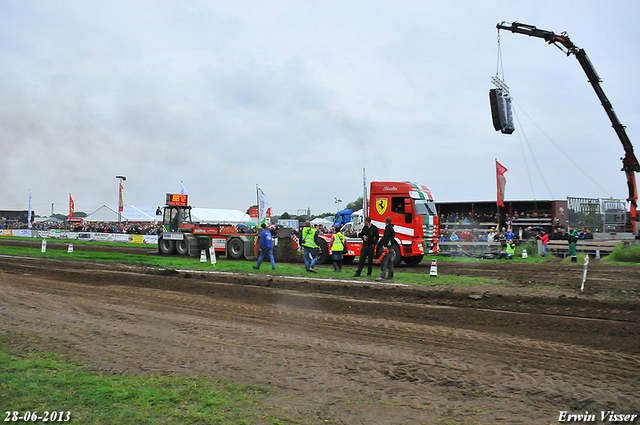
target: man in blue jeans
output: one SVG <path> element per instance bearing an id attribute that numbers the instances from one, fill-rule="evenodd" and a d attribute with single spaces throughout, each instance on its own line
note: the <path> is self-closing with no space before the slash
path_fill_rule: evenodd
<path id="1" fill-rule="evenodd" d="M 313 228 L 308 220 L 304 224 L 304 226 L 301 231 L 301 240 L 300 240 L 303 251 L 305 266 L 307 272 L 317 273 L 314 268 L 317 259 L 319 244 L 319 238 L 317 229 Z"/>
<path id="2" fill-rule="evenodd" d="M 275 269 L 275 263 L 273 255 L 273 241 L 271 232 L 267 228 L 266 224 L 263 222 L 261 226 L 263 230 L 260 235 L 260 253 L 257 264 L 252 267 L 255 269 L 259 269 L 264 258 L 268 254 L 272 265 L 272 269 Z"/>

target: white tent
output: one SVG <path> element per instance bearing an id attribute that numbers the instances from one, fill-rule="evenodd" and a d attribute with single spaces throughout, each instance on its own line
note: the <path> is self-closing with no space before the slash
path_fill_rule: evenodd
<path id="1" fill-rule="evenodd" d="M 205 208 L 191 208 L 192 221 L 196 223 L 225 224 L 239 224 L 252 221 L 249 215 L 239 210 L 213 209 Z M 158 207 L 125 205 L 124 209 L 121 214 L 121 221 L 126 222 L 162 222 L 164 216 L 155 214 Z M 93 222 L 118 222 L 118 212 L 115 206 L 104 205 L 87 216 L 84 221 Z"/>
<path id="2" fill-rule="evenodd" d="M 251 219 L 249 215 L 239 210 L 216 209 L 200 208 L 192 208 L 191 212 L 192 220 L 199 223 L 230 224 L 239 224 L 251 221 Z"/>
<path id="3" fill-rule="evenodd" d="M 157 207 L 125 205 L 121 215 L 121 221 L 126 222 L 157 222 L 162 221 L 162 215 L 156 215 Z M 104 205 L 95 211 L 89 214 L 85 219 L 85 221 L 92 222 L 118 222 L 118 212 L 115 206 Z"/>
<path id="4" fill-rule="evenodd" d="M 319 225 L 324 226 L 328 228 L 330 228 L 333 226 L 333 222 L 330 221 L 324 218 L 317 218 L 309 222 L 313 225 Z"/>
<path id="5" fill-rule="evenodd" d="M 34 222 L 38 223 L 39 222 L 52 222 L 59 223 L 65 221 L 55 217 L 35 217 L 34 220 Z"/>

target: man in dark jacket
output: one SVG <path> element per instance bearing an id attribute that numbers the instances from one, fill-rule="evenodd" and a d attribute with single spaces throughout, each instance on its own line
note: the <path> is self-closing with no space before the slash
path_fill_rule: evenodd
<path id="1" fill-rule="evenodd" d="M 392 245 L 395 238 L 395 231 L 392 223 L 391 217 L 387 217 L 385 220 L 386 224 L 382 239 L 381 239 L 378 247 L 381 258 L 381 269 L 380 276 L 375 280 L 384 280 L 386 272 L 388 268 L 388 275 L 387 279 L 393 279 L 393 264 L 395 256 L 395 252 Z"/>
<path id="2" fill-rule="evenodd" d="M 358 268 L 353 277 L 360 277 L 362 271 L 368 258 L 368 269 L 367 276 L 371 276 L 372 272 L 373 260 L 375 253 L 375 247 L 379 239 L 379 229 L 374 225 L 372 223 L 371 217 L 366 216 L 364 220 L 365 225 L 358 236 L 364 241 L 361 249 Z"/>
<path id="3" fill-rule="evenodd" d="M 592 240 L 594 238 L 592 233 L 591 233 L 590 229 L 586 229 L 586 231 L 582 233 L 581 239 L 588 239 Z"/>

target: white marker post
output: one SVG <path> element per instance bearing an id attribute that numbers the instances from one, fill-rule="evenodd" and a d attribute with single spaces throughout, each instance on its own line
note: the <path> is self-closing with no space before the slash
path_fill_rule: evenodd
<path id="1" fill-rule="evenodd" d="M 201 250 L 200 262 L 203 263 L 201 262 L 206 262 L 207 260 L 206 252 L 203 248 L 203 250 Z"/>
<path id="2" fill-rule="evenodd" d="M 217 261 L 214 247 L 212 245 L 209 249 L 211 261 L 211 264 L 215 266 Z"/>
<path id="3" fill-rule="evenodd" d="M 44 253 L 46 252 L 46 247 L 47 243 L 45 238 L 44 240 L 43 238 L 41 248 L 41 252 Z"/>
<path id="4" fill-rule="evenodd" d="M 583 292 L 587 275 L 587 270 L 589 262 L 589 254 L 587 254 L 585 258 L 584 263 L 583 278 L 581 288 L 581 292 Z"/>
<path id="5" fill-rule="evenodd" d="M 430 273 L 430 277 L 437 277 L 437 261 L 434 259 L 433 259 L 431 264 Z"/>
<path id="6" fill-rule="evenodd" d="M 68 247 L 68 251 L 66 252 L 71 253 L 73 253 L 74 247 L 73 249 L 73 245 L 71 242 Z"/>

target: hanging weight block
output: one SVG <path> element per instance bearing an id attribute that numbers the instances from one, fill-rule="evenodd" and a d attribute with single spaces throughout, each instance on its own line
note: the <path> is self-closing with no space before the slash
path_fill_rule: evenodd
<path id="1" fill-rule="evenodd" d="M 491 111 L 494 129 L 504 134 L 512 134 L 515 128 L 514 127 L 512 112 L 511 99 L 509 95 L 504 96 L 502 90 L 498 89 L 490 89 L 489 95 L 490 99 Z"/>

